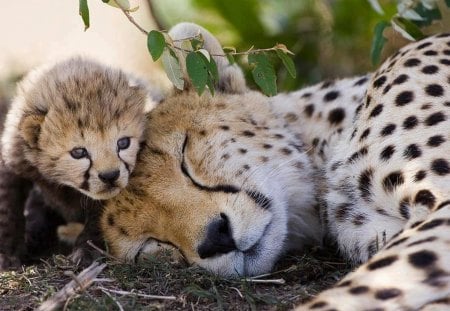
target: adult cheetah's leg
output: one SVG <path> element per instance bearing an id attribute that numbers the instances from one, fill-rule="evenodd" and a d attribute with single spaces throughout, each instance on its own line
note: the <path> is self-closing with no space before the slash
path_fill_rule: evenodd
<path id="1" fill-rule="evenodd" d="M 422 222 L 414 224 L 395 237 L 378 253 L 366 263 L 343 279 L 340 283 L 333 288 L 322 293 L 307 305 L 300 307 L 296 310 L 326 310 L 330 309 L 345 310 L 418 310 L 432 310 L 432 305 L 445 302 L 445 298 L 450 297 L 450 201 L 446 201 L 438 206 L 437 210 L 432 213 Z"/>
<path id="2" fill-rule="evenodd" d="M 24 250 L 24 228 L 25 224 L 24 213 L 24 205 L 29 191 L 32 184 L 28 181 L 19 177 L 5 168 L 0 163 L 0 271 L 16 266 L 20 263 L 19 257 L 21 256 Z"/>

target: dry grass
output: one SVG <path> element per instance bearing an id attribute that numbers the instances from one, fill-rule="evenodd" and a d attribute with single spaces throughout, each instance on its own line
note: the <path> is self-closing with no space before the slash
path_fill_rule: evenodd
<path id="1" fill-rule="evenodd" d="M 121 264 L 106 259 L 107 267 L 88 289 L 71 297 L 64 306 L 65 310 L 218 310 L 288 310 L 333 284 L 349 271 L 349 267 L 330 253 L 315 251 L 302 255 L 289 255 L 279 263 L 272 274 L 262 277 L 268 282 L 257 282 L 236 279 L 232 280 L 220 278 L 212 275 L 199 268 L 173 264 L 164 258 L 150 258 L 144 263 L 137 265 Z M 82 271 L 61 255 L 56 255 L 37 264 L 25 267 L 18 271 L 0 273 L 0 310 L 33 310 L 72 280 L 74 275 Z M 165 299 L 156 299 L 147 295 L 165 296 Z"/>

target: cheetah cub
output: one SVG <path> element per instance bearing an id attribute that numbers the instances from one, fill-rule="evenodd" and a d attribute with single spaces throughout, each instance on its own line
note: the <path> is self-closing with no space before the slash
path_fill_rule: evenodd
<path id="1" fill-rule="evenodd" d="M 66 221 L 76 220 L 85 222 L 85 228 L 75 243 L 75 250 L 72 256 L 75 261 L 88 261 L 94 255 L 86 245 L 87 239 L 99 243 L 101 238 L 97 223 L 104 200 L 115 196 L 126 186 L 135 165 L 137 156 L 144 139 L 143 135 L 146 122 L 146 113 L 154 103 L 150 98 L 146 86 L 119 70 L 110 68 L 83 58 L 72 58 L 50 67 L 46 66 L 31 72 L 19 85 L 17 94 L 7 114 L 1 139 L 0 194 L 0 269 L 6 269 L 18 263 L 23 251 L 24 229 L 24 204 L 30 189 L 34 186 L 44 199 L 45 203 L 60 213 Z"/>

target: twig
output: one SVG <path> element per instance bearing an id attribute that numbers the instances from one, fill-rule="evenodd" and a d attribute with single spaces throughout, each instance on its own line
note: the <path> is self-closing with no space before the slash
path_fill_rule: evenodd
<path id="1" fill-rule="evenodd" d="M 93 262 L 89 267 L 85 269 L 76 276 L 76 281 L 72 280 L 50 298 L 41 304 L 41 306 L 36 310 L 41 311 L 51 311 L 60 308 L 69 298 L 73 296 L 78 292 L 87 289 L 93 282 L 98 275 L 103 271 L 107 264 L 101 264 L 101 265 L 97 262 Z"/>
<path id="2" fill-rule="evenodd" d="M 148 35 L 148 32 L 136 22 L 129 12 L 128 10 L 123 7 L 122 6 L 118 1 L 112 0 L 119 8 L 125 15 L 132 24 L 136 26 L 135 27 L 139 29 L 140 32 L 146 35 Z"/>
<path id="3" fill-rule="evenodd" d="M 242 300 L 244 297 L 239 289 L 235 287 L 229 287 L 232 289 L 236 291 Z"/>
<path id="4" fill-rule="evenodd" d="M 282 285 L 286 283 L 284 279 L 259 279 L 247 278 L 242 280 L 251 283 L 269 284 L 275 284 Z"/>
<path id="5" fill-rule="evenodd" d="M 151 299 L 166 300 L 175 300 L 178 299 L 174 296 L 166 296 L 154 295 L 150 295 L 146 294 L 138 293 L 131 291 L 114 290 L 105 288 L 100 286 L 98 286 L 99 289 L 103 291 L 108 291 L 108 292 L 117 294 L 121 295 L 134 296 Z"/>
<path id="6" fill-rule="evenodd" d="M 124 311 L 124 310 L 121 304 L 107 291 L 103 289 L 101 289 L 103 293 L 104 293 L 114 301 L 118 307 L 120 311 Z"/>
<path id="7" fill-rule="evenodd" d="M 147 36 L 148 36 L 149 32 L 147 31 L 135 21 L 128 10 L 121 6 L 116 0 L 111 0 L 116 3 L 119 8 L 133 25 L 142 33 Z M 253 49 L 253 47 L 250 48 L 250 49 L 244 52 L 230 52 L 229 54 L 234 56 L 239 55 L 246 55 L 259 53 L 261 52 L 276 51 L 278 48 L 275 47 L 263 49 Z M 175 46 L 171 44 L 169 44 L 171 47 L 180 51 L 188 53 L 193 51 Z M 210 54 L 211 56 L 220 57 L 227 57 L 227 55 L 225 54 Z M 186 38 L 186 40 L 195 38 L 197 36 L 195 36 L 191 38 Z M 182 41 L 180 40 L 174 40 L 177 41 Z"/>
<path id="8" fill-rule="evenodd" d="M 88 240 L 86 243 L 91 247 L 95 249 L 97 251 L 104 256 L 108 258 L 119 262 L 123 262 L 123 261 L 116 257 L 115 257 L 101 249 L 94 244 L 93 244 L 91 240 Z"/>

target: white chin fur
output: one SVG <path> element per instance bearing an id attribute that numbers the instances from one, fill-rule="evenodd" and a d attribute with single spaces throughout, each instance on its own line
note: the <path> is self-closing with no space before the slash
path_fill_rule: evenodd
<path id="1" fill-rule="evenodd" d="M 286 233 L 286 225 L 272 221 L 267 226 L 260 240 L 249 249 L 243 252 L 239 250 L 206 259 L 198 259 L 196 262 L 197 265 L 208 270 L 212 273 L 227 277 L 252 276 L 270 272 L 276 262 L 282 254 L 284 248 Z"/>

